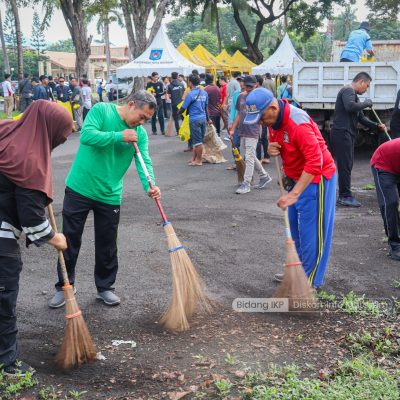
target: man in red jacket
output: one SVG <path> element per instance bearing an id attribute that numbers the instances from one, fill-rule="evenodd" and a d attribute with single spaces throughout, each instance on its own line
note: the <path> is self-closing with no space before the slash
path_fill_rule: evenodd
<path id="1" fill-rule="evenodd" d="M 270 91 L 264 88 L 258 88 L 249 93 L 246 99 L 248 110 L 244 123 L 250 124 L 258 122 L 269 127 L 270 135 L 270 143 L 268 149 L 268 153 L 273 156 L 281 156 L 285 174 L 292 182 L 289 189 L 289 193 L 280 197 L 277 203 L 282 209 L 288 207 L 289 219 L 292 236 L 305 271 L 314 287 L 319 287 L 323 285 L 331 246 L 334 224 L 336 187 L 336 168 L 333 159 L 317 126 L 307 113 L 302 110 L 290 105 L 286 100 L 277 100 Z M 282 280 L 282 275 L 277 273 L 276 280 Z"/>
<path id="2" fill-rule="evenodd" d="M 390 246 L 390 255 L 392 259 L 400 261 L 400 224 L 399 205 L 400 183 L 400 138 L 384 143 L 376 150 L 371 159 L 371 165 L 372 173 L 374 177 L 379 206 L 383 220 L 386 234 L 388 238 L 388 242 Z"/>

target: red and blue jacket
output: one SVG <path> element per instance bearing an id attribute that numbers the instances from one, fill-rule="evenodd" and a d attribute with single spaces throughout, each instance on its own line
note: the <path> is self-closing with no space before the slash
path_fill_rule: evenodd
<path id="1" fill-rule="evenodd" d="M 278 142 L 281 146 L 280 151 L 285 174 L 296 182 L 304 171 L 315 176 L 312 183 L 319 183 L 322 175 L 326 179 L 330 180 L 336 171 L 334 160 L 327 147 L 324 139 L 317 125 L 305 111 L 290 105 L 287 101 L 284 101 L 284 107 L 282 120 L 279 128 L 269 128 L 270 136 L 270 142 Z"/>

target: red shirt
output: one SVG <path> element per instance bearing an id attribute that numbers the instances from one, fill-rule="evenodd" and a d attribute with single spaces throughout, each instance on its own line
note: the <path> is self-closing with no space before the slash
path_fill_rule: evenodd
<path id="1" fill-rule="evenodd" d="M 225 83 L 221 86 L 220 90 L 221 94 L 221 103 L 223 104 L 225 99 L 227 95 L 227 83 Z"/>
<path id="2" fill-rule="evenodd" d="M 270 129 L 270 142 L 278 142 L 281 146 L 280 151 L 285 174 L 290 178 L 297 181 L 300 177 L 303 171 L 315 176 L 312 183 L 319 183 L 321 176 L 330 180 L 336 171 L 335 163 L 332 156 L 328 150 L 324 139 L 316 124 L 306 112 L 302 110 L 290 105 L 285 100 L 285 105 L 281 127 L 276 130 Z"/>
<path id="3" fill-rule="evenodd" d="M 397 138 L 390 141 L 386 142 L 379 146 L 372 156 L 370 164 L 377 168 L 396 175 L 400 175 L 400 138 Z"/>

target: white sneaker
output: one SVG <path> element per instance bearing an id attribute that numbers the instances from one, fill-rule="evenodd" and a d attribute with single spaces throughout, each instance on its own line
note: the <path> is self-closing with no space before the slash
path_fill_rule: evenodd
<path id="1" fill-rule="evenodd" d="M 267 184 L 271 182 L 272 180 L 271 176 L 268 174 L 266 175 L 261 177 L 259 182 L 257 183 L 259 184 L 254 185 L 254 188 L 259 189 L 260 189 L 264 188 Z"/>
<path id="2" fill-rule="evenodd" d="M 238 194 L 242 194 L 249 193 L 251 191 L 250 184 L 246 182 L 243 182 L 240 186 L 236 191 L 235 193 Z"/>

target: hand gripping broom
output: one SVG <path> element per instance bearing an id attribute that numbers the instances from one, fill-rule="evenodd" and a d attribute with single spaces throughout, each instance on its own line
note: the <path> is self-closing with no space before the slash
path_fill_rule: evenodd
<path id="1" fill-rule="evenodd" d="M 211 311 L 211 304 L 204 292 L 204 286 L 202 281 L 191 261 L 185 249 L 177 237 L 172 225 L 168 220 L 161 204 L 160 200 L 156 199 L 155 201 L 163 221 L 164 228 L 167 238 L 172 268 L 173 290 L 172 300 L 168 308 L 162 316 L 160 321 L 168 330 L 177 332 L 184 331 L 189 329 L 189 321 L 198 307 L 207 312 Z M 136 143 L 132 143 L 134 147 L 139 161 L 148 181 L 150 188 L 154 187 L 142 156 Z"/>
<path id="2" fill-rule="evenodd" d="M 56 357 L 57 365 L 64 369 L 68 369 L 72 367 L 77 367 L 86 362 L 95 360 L 96 356 L 96 352 L 94 344 L 76 300 L 73 288 L 69 282 L 63 252 L 58 250 L 59 260 L 64 283 L 63 289 L 66 306 L 66 319 L 67 323 L 63 342 Z M 48 209 L 51 225 L 54 231 L 57 233 L 57 228 L 52 206 L 50 203 Z"/>
<path id="3" fill-rule="evenodd" d="M 371 109 L 373 113 L 379 124 L 384 125 L 380 119 L 378 115 L 373 107 L 371 107 Z M 384 132 L 389 141 L 393 140 L 392 139 L 388 132 L 386 128 L 386 127 L 385 125 Z"/>
<path id="4" fill-rule="evenodd" d="M 310 309 L 314 309 L 316 301 L 314 291 L 303 268 L 295 246 L 295 243 L 292 238 L 290 228 L 288 215 L 288 211 L 287 207 L 284 211 L 284 215 L 286 239 L 286 261 L 283 279 L 276 291 L 274 295 L 275 298 L 287 298 L 289 301 L 289 310 L 295 310 L 300 311 L 308 308 Z M 285 195 L 283 187 L 282 176 L 278 157 L 275 156 L 281 195 Z"/>
<path id="5" fill-rule="evenodd" d="M 244 179 L 244 175 L 246 166 L 245 162 L 239 152 L 239 151 L 235 145 L 232 137 L 230 135 L 229 137 L 231 142 L 232 148 L 232 150 L 234 157 L 236 168 L 237 175 L 239 184 L 240 183 L 242 183 Z M 225 116 L 223 112 L 221 112 L 221 116 L 225 125 L 228 127 L 228 124 Z"/>

